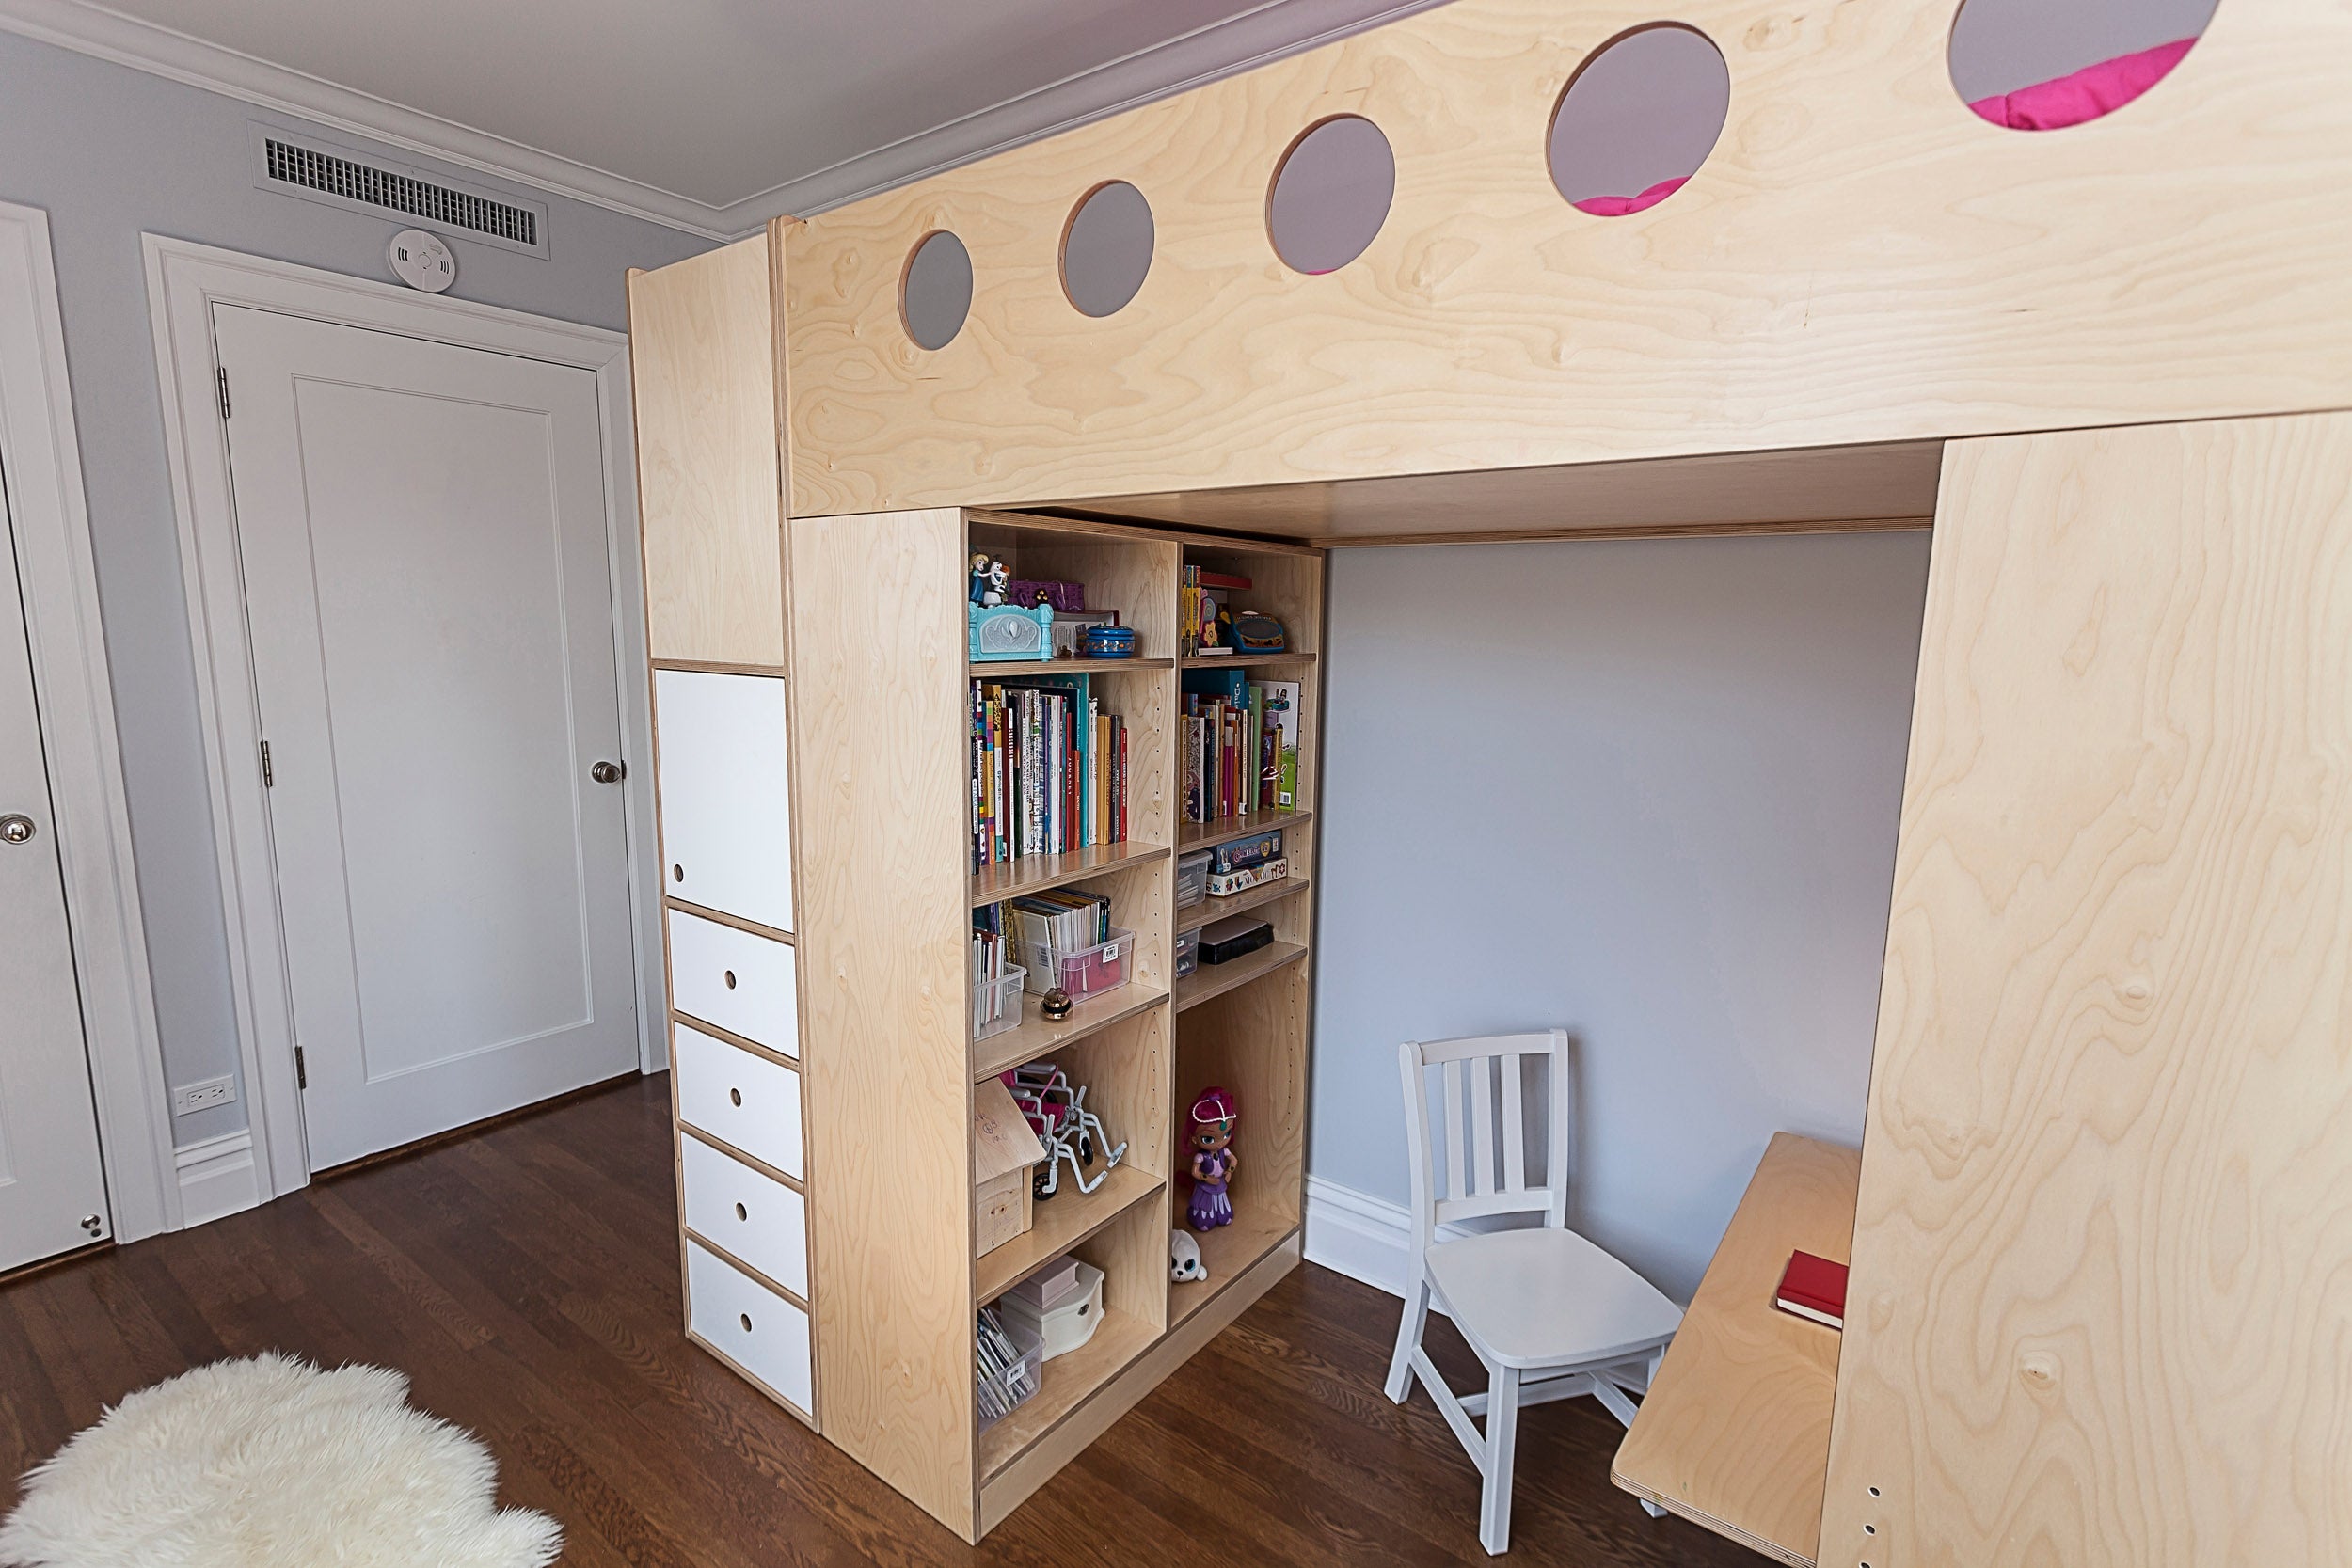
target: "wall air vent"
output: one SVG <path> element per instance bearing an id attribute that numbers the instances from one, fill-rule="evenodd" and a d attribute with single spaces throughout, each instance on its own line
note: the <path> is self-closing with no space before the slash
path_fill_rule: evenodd
<path id="1" fill-rule="evenodd" d="M 255 124 L 255 140 L 260 166 L 257 186 L 382 216 L 397 215 L 447 234 L 545 256 L 546 207 L 469 188 L 426 173 Z"/>

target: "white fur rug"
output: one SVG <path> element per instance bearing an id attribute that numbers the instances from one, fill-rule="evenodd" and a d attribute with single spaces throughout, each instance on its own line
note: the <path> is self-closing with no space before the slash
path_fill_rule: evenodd
<path id="1" fill-rule="evenodd" d="M 366 1366 L 326 1371 L 282 1354 L 208 1365 L 131 1395 L 25 1479 L 23 1501 L 0 1529 L 0 1562 L 45 1568 L 543 1568 L 561 1551 L 561 1528 L 536 1512 L 495 1509 L 496 1464 L 485 1448 L 469 1434 L 406 1405 L 407 1379 L 400 1372 Z"/>

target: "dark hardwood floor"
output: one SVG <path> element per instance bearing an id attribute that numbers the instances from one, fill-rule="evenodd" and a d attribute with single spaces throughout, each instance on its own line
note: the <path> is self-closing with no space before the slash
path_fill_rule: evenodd
<path id="1" fill-rule="evenodd" d="M 1400 1409 L 1379 1392 L 1398 1307 L 1392 1298 L 1311 1265 L 1301 1267 L 972 1549 L 683 1339 L 675 1238 L 666 1079 L 629 1084 L 395 1163 L 368 1168 L 214 1225 L 119 1248 L 0 1288 L 0 1502 L 13 1506 L 16 1477 L 130 1391 L 209 1360 L 278 1348 L 330 1364 L 367 1361 L 405 1370 L 417 1404 L 478 1433 L 497 1453 L 503 1500 L 547 1511 L 564 1524 L 567 1564 L 761 1568 L 770 1564 L 1476 1563 L 1477 1476 L 1424 1395 Z M 1521 1419 L 1512 1562 L 1752 1567 L 1762 1560 L 1677 1519 L 1652 1520 L 1606 1479 L 1619 1428 L 1588 1399 L 1529 1409 Z M 1469 1353 L 1442 1324 L 1433 1336 L 1440 1362 L 1467 1382 Z"/>

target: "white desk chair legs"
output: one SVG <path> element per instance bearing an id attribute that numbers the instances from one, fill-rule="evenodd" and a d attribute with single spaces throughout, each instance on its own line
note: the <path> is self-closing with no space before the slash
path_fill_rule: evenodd
<path id="1" fill-rule="evenodd" d="M 1400 1404 L 1417 1374 L 1483 1476 L 1480 1541 L 1489 1554 L 1507 1548 L 1517 1419 L 1521 1406 L 1590 1393 L 1627 1424 L 1682 1315 L 1678 1307 L 1619 1261 L 1565 1227 L 1568 1103 L 1567 1041 L 1563 1030 L 1547 1033 L 1404 1044 L 1401 1050 L 1413 1195 L 1413 1264 L 1386 1390 Z M 1443 1305 L 1488 1373 L 1486 1391 L 1454 1396 L 1421 1345 L 1432 1297 Z M 1534 1181 L 1526 1146 L 1523 1090 L 1526 1060 L 1548 1062 L 1543 1180 Z M 1539 1213 L 1541 1226 L 1437 1242 L 1437 1227 L 1460 1219 L 1519 1212 Z M 1428 1080 L 1433 1069 L 1442 1077 L 1444 1191 L 1435 1165 Z"/>

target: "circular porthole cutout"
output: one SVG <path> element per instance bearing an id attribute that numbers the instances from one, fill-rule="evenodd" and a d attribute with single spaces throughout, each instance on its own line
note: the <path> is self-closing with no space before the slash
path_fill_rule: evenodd
<path id="1" fill-rule="evenodd" d="M 1587 56 L 1565 87 L 1550 123 L 1547 153 L 1554 188 L 1578 210 L 1596 216 L 1622 216 L 1641 212 L 1669 198 L 1698 171 L 1719 140 L 1730 103 L 1730 72 L 1722 52 L 1705 33 L 1682 24 L 1662 21 L 1622 33 Z"/>
<path id="2" fill-rule="evenodd" d="M 1089 317 L 1106 317 L 1125 307 L 1141 288 L 1152 261 L 1155 230 L 1150 203 L 1134 184 L 1113 181 L 1095 187 L 1073 208 L 1062 240 L 1060 268 L 1063 290 L 1074 308 Z"/>
<path id="3" fill-rule="evenodd" d="M 1979 117 L 2003 129 L 2054 131 L 2102 118 L 2137 100 L 2170 73 L 2201 38 L 2217 8 L 2218 0 L 2136 0 L 2128 5 L 2110 0 L 1963 0 L 1950 33 L 1947 58 L 1951 80 L 1962 101 Z"/>
<path id="4" fill-rule="evenodd" d="M 953 341 L 967 319 L 973 296 L 973 270 L 969 253 L 958 236 L 947 230 L 934 230 L 912 250 L 902 277 L 899 300 L 903 326 L 912 340 L 921 348 L 936 351 Z"/>
<path id="5" fill-rule="evenodd" d="M 1321 120 L 1295 139 L 1278 166 L 1269 189 L 1267 225 L 1269 238 L 1279 259 L 1295 271 L 1311 276 L 1331 273 L 1352 261 L 1371 245 L 1385 222 L 1395 193 L 1395 163 L 1389 140 L 1376 125 L 1360 116 L 1345 115 Z"/>

